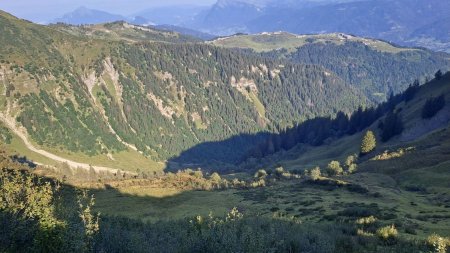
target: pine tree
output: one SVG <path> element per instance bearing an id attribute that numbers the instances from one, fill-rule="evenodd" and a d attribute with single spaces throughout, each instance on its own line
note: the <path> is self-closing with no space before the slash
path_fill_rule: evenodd
<path id="1" fill-rule="evenodd" d="M 422 110 L 422 118 L 426 119 L 431 118 L 439 112 L 445 105 L 445 97 L 443 94 L 437 97 L 428 98 Z"/>
<path id="2" fill-rule="evenodd" d="M 371 130 L 367 131 L 362 141 L 361 148 L 361 154 L 366 154 L 370 152 L 375 149 L 376 145 L 376 140 L 375 136 Z"/>
<path id="3" fill-rule="evenodd" d="M 400 114 L 396 112 L 389 112 L 385 118 L 384 122 L 383 123 L 383 127 L 381 135 L 381 139 L 384 143 L 390 139 L 394 136 L 402 133 L 403 129 L 403 125 L 402 118 Z"/>
<path id="4" fill-rule="evenodd" d="M 438 70 L 435 74 L 435 78 L 436 80 L 440 80 L 442 78 L 442 74 L 443 75 L 441 70 Z"/>

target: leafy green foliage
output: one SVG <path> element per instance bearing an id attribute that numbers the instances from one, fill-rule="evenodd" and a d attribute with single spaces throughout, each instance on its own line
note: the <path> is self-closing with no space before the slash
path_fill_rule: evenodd
<path id="1" fill-rule="evenodd" d="M 0 126 L 0 141 L 6 144 L 10 144 L 12 139 L 12 135 L 8 128 L 4 127 L 5 126 Z"/>
<path id="2" fill-rule="evenodd" d="M 80 195 L 79 201 L 80 205 L 80 210 L 70 200 L 61 198 L 61 185 L 57 182 L 38 177 L 28 172 L 30 168 L 12 161 L 1 152 L 0 159 L 0 219 L 2 226 L 0 226 L 0 251 L 5 252 L 59 252 L 63 251 L 74 252 L 90 252 L 93 248 L 93 241 L 98 230 L 98 216 L 91 213 L 93 202 Z M 87 206 L 83 206 L 83 202 L 90 202 Z M 70 192 L 72 189 L 64 189 Z"/>

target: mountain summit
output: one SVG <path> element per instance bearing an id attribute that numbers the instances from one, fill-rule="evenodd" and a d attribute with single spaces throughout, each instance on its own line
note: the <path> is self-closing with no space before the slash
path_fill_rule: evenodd
<path id="1" fill-rule="evenodd" d="M 82 6 L 73 11 L 68 13 L 64 15 L 60 18 L 54 20 L 52 23 L 58 23 L 58 22 L 76 25 L 87 24 L 93 24 L 104 23 L 122 20 L 126 20 L 123 16 L 109 13 L 104 11 L 92 9 Z"/>

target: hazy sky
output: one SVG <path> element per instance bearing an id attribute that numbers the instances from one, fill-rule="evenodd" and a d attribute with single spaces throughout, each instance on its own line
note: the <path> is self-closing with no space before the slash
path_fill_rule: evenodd
<path id="1" fill-rule="evenodd" d="M 83 6 L 94 9 L 98 9 L 110 12 L 115 14 L 128 15 L 151 7 L 173 5 L 188 5 L 192 4 L 199 5 L 210 5 L 216 2 L 216 0 L 0 0 L 0 9 L 8 12 L 18 17 L 28 19 L 35 22 L 43 22 L 51 20 L 75 9 L 81 6 Z"/>

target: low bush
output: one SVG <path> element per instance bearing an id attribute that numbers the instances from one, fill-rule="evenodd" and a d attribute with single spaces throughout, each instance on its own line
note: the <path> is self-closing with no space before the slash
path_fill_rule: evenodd
<path id="1" fill-rule="evenodd" d="M 398 234 L 398 232 L 394 225 L 389 225 L 391 226 L 387 226 L 380 228 L 376 231 L 376 235 L 380 238 L 384 240 L 392 240 L 397 238 Z"/>

